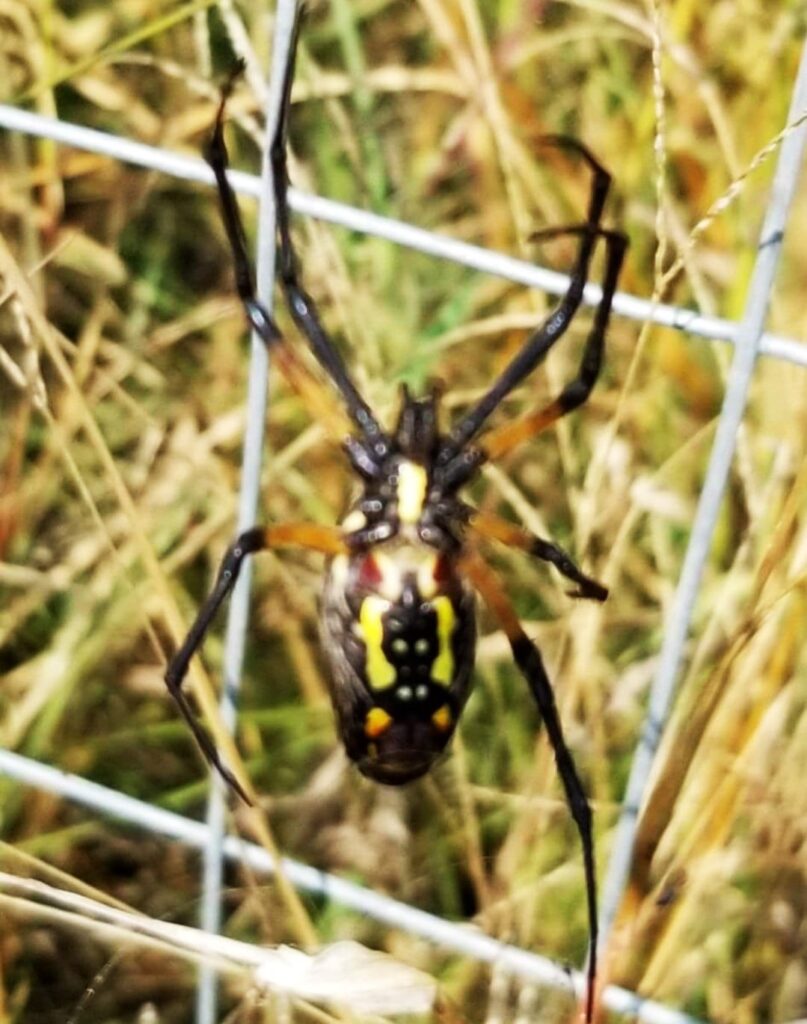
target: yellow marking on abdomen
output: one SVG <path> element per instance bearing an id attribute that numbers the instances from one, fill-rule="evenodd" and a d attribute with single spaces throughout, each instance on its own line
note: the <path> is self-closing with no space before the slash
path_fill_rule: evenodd
<path id="1" fill-rule="evenodd" d="M 388 660 L 382 648 L 384 633 L 382 617 L 389 609 L 389 602 L 372 594 L 362 602 L 359 618 L 362 638 L 365 644 L 365 667 L 367 679 L 371 689 L 378 690 L 387 688 L 395 683 L 397 673 L 394 667 Z"/>
<path id="2" fill-rule="evenodd" d="M 365 735 L 369 738 L 373 739 L 379 737 L 389 728 L 392 723 L 392 717 L 382 708 L 377 706 L 370 709 L 365 718 Z"/>
<path id="3" fill-rule="evenodd" d="M 423 510 L 428 484 L 428 477 L 426 469 L 422 466 L 408 460 L 404 460 L 399 464 L 397 493 L 398 515 L 401 522 L 405 525 L 415 525 L 419 520 Z"/>
<path id="4" fill-rule="evenodd" d="M 457 621 L 457 617 L 451 600 L 446 596 L 441 596 L 433 599 L 433 606 L 437 615 L 437 628 L 438 654 L 434 661 L 431 674 L 433 680 L 446 686 L 450 686 L 454 675 L 454 658 L 452 644 L 452 637 Z"/>
<path id="5" fill-rule="evenodd" d="M 451 711 L 447 704 L 441 706 L 432 716 L 432 722 L 437 729 L 442 732 L 447 732 L 452 728 L 453 722 Z"/>

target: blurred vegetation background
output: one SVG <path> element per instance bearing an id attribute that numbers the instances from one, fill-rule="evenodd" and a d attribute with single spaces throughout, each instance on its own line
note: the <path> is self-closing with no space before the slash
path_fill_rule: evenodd
<path id="1" fill-rule="evenodd" d="M 162 683 L 173 600 L 190 623 L 234 529 L 247 367 L 245 332 L 213 190 L 50 143 L 0 132 L 0 343 L 0 744 L 192 817 L 203 810 L 208 774 Z M 588 176 L 565 157 L 537 144 L 547 131 L 579 135 L 615 176 L 609 219 L 632 239 L 621 289 L 645 297 L 680 257 L 663 297 L 723 317 L 741 314 L 773 161 L 745 179 L 736 199 L 692 239 L 692 229 L 784 125 L 807 18 L 802 0 L 659 0 L 665 121 L 659 132 L 653 85 L 654 8 L 638 0 L 336 0 L 312 3 L 303 32 L 292 116 L 293 181 L 301 188 L 565 270 L 573 243 L 530 244 L 532 230 L 581 218 Z M 665 734 L 630 890 L 603 975 L 715 1023 L 783 1023 L 807 1015 L 807 786 L 807 666 L 803 652 L 807 555 L 807 370 L 760 360 L 673 716 Z M 530 698 L 500 635 L 483 619 L 476 686 L 451 757 L 428 779 L 398 793 L 361 781 L 337 749 L 315 633 L 320 560 L 288 552 L 257 559 L 238 746 L 284 852 L 564 962 L 581 963 L 587 936 L 580 850 Z M 603 377 L 586 408 L 482 476 L 472 499 L 557 540 L 612 591 L 604 608 L 571 602 L 549 568 L 502 549 L 490 551 L 551 670 L 569 739 L 594 803 L 601 877 L 703 474 L 731 354 L 727 346 L 614 318 Z M 272 14 L 265 3 L 65 0 L 7 0 L 0 9 L 0 86 L 3 101 L 195 156 L 215 115 L 216 83 L 239 53 L 250 70 L 232 105 L 232 164 L 255 171 Z M 443 379 L 452 410 L 479 395 L 551 304 L 549 297 L 373 239 L 295 217 L 306 281 L 367 396 L 389 423 L 400 383 Z M 187 1022 L 194 999 L 194 971 L 161 954 L 111 950 L 88 936 L 4 911 L 0 928 L 0 1022 Z M 199 888 L 196 854 L 0 779 L 1 863 L 48 877 L 49 865 L 152 916 L 195 923 Z M 338 446 L 273 374 L 262 504 L 266 518 L 337 521 L 353 486 Z M 573 1014 L 568 994 L 521 991 L 488 971 L 331 905 L 304 899 L 320 940 L 352 936 L 430 970 L 469 1021 L 515 1019 L 519 1003 L 532 1022 L 568 1021 Z M 807 193 L 802 189 L 794 209 L 768 326 L 789 337 L 807 338 Z M 295 938 L 277 890 L 235 870 L 228 875 L 227 933 L 271 944 Z M 573 375 L 589 319 L 585 312 L 543 370 L 498 415 L 514 416 Z M 230 1021 L 273 1019 L 229 991 Z M 203 649 L 209 677 L 219 679 L 221 626 Z"/>

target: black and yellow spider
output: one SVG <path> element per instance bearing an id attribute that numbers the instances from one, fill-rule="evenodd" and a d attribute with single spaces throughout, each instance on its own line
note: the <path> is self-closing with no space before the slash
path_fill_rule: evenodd
<path id="1" fill-rule="evenodd" d="M 263 549 L 294 546 L 324 553 L 328 558 L 321 604 L 321 639 L 330 670 L 330 692 L 345 750 L 363 774 L 384 784 L 401 785 L 425 774 L 448 745 L 470 692 L 476 643 L 475 594 L 479 593 L 502 627 L 543 718 L 583 849 L 590 937 L 586 1020 L 592 1020 L 596 962 L 597 924 L 596 883 L 590 808 L 564 737 L 550 682 L 537 647 L 526 635 L 497 576 L 478 552 L 478 540 L 494 539 L 550 563 L 575 584 L 574 596 L 604 601 L 608 590 L 584 574 L 558 545 L 468 506 L 458 495 L 485 462 L 506 453 L 585 402 L 599 375 L 611 306 L 626 247 L 624 235 L 600 226 L 611 177 L 582 144 L 562 135 L 547 139 L 581 157 L 592 173 L 591 193 L 585 222 L 540 233 L 543 238 L 565 234 L 577 237 L 577 253 L 567 292 L 486 393 L 447 433 L 440 430 L 438 389 L 417 400 L 404 388 L 397 425 L 386 431 L 357 390 L 300 280 L 289 225 L 286 139 L 295 56 L 291 56 L 285 77 L 281 117 L 271 146 L 279 239 L 278 273 L 292 317 L 343 400 L 356 431 L 343 442 L 347 457 L 361 481 L 360 494 L 339 527 L 294 522 L 249 529 L 237 538 L 225 554 L 214 589 L 166 672 L 166 683 L 208 760 L 244 800 L 247 796 L 196 719 L 182 686 L 190 660 L 199 647 L 215 614 L 232 589 L 245 558 Z M 580 306 L 594 248 L 601 238 L 607 250 L 601 295 L 585 345 L 578 375 L 551 404 L 475 439 L 503 399 L 534 370 L 567 329 Z M 272 352 L 276 364 L 303 397 L 314 398 L 322 415 L 319 385 L 289 347 L 268 311 L 257 298 L 238 208 L 226 174 L 228 158 L 223 136 L 225 107 L 234 76 L 225 87 L 206 154 L 215 175 L 239 293 L 250 325 Z M 299 19 L 292 44 L 296 53 Z"/>

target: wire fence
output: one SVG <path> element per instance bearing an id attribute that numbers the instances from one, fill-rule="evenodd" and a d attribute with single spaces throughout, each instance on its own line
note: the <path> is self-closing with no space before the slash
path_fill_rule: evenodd
<path id="1" fill-rule="evenodd" d="M 476 929 L 452 922 L 284 856 L 281 861 L 282 872 L 299 890 L 314 894 L 396 929 L 427 940 L 439 948 L 491 965 L 524 981 L 583 994 L 585 982 L 583 975 L 527 950 L 497 940 Z M 0 773 L 17 781 L 78 804 L 102 815 L 181 842 L 203 852 L 213 840 L 208 824 L 189 819 L 12 752 L 0 750 Z M 603 994 L 603 1004 L 612 1010 L 647 1024 L 700 1024 L 695 1018 L 611 984 Z M 228 861 L 237 862 L 260 874 L 275 874 L 276 865 L 263 847 L 247 842 L 234 834 L 223 837 L 221 845 L 223 855 Z"/>
<path id="2" fill-rule="evenodd" d="M 250 347 L 250 365 L 247 404 L 247 426 L 244 440 L 237 526 L 239 535 L 257 522 L 265 416 L 268 394 L 269 360 L 267 348 L 258 335 L 253 331 Z M 248 559 L 232 593 L 228 611 L 223 670 L 224 682 L 220 708 L 224 725 L 231 733 L 235 726 L 249 614 L 252 561 Z M 201 924 L 206 931 L 220 931 L 226 804 L 221 778 L 216 778 L 211 784 L 207 813 L 210 840 L 204 848 Z M 257 294 L 268 310 L 272 311 L 275 270 L 275 249 L 276 221 L 272 170 L 269 151 L 263 153 L 256 268 Z M 290 55 L 296 3 L 278 2 L 275 23 L 271 75 L 266 103 L 267 140 L 272 138 L 273 130 L 281 116 L 283 93 L 283 72 Z M 217 1005 L 217 977 L 215 971 L 206 966 L 201 969 L 197 991 L 197 1024 L 214 1024 Z"/>
<path id="3" fill-rule="evenodd" d="M 622 808 L 603 892 L 601 939 L 604 945 L 623 896 L 643 799 L 685 657 L 693 611 L 716 524 L 757 359 L 763 354 L 807 369 L 807 343 L 763 332 L 783 235 L 807 140 L 807 51 L 805 47 L 792 95 L 791 107 L 782 141 L 743 316 L 738 323 L 620 292 L 613 305 L 620 316 L 675 328 L 695 337 L 726 342 L 733 346 L 731 369 L 697 511 L 671 611 L 664 625 L 664 638 Z M 209 931 L 219 931 L 223 861 L 232 858 L 265 873 L 277 868 L 266 850 L 225 834 L 224 805 L 219 783 L 212 784 L 205 824 L 192 821 L 1 749 L 0 773 L 88 807 L 94 811 L 178 840 L 204 851 L 202 926 Z M 439 918 L 284 857 L 281 869 L 297 887 L 316 893 L 461 954 L 484 961 L 532 982 L 583 991 L 583 976 L 532 953 Z M 383 217 L 292 189 L 289 198 L 293 210 L 556 295 L 565 292 L 569 279 L 563 274 Z M 203 161 L 0 104 L 0 126 L 188 180 L 213 184 L 212 173 Z M 265 347 L 253 337 L 238 522 L 241 531 L 256 520 L 269 366 Z M 230 178 L 237 192 L 260 198 L 257 274 L 263 302 L 271 304 L 274 261 L 274 210 L 268 159 L 261 178 L 233 171 Z M 249 607 L 249 569 L 242 574 L 230 605 L 226 638 L 222 717 L 233 728 Z M 296 0 L 278 0 L 272 67 L 265 118 L 270 127 L 278 115 L 282 74 L 288 58 Z M 696 1024 L 694 1018 L 612 985 L 603 994 L 604 1006 L 650 1024 Z M 216 973 L 203 966 L 198 987 L 197 1024 L 213 1024 L 216 1016 Z M 600 287 L 589 284 L 584 301 L 592 306 L 599 301 Z"/>

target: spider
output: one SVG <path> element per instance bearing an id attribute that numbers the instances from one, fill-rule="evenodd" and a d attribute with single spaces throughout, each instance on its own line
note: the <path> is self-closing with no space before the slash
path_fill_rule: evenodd
<path id="1" fill-rule="evenodd" d="M 590 938 L 585 1019 L 592 1021 L 596 978 L 597 904 L 591 809 L 564 737 L 551 686 L 538 648 L 526 634 L 496 573 L 478 553 L 479 540 L 496 540 L 549 563 L 576 585 L 571 596 L 604 601 L 608 590 L 581 571 L 562 547 L 471 506 L 458 495 L 486 462 L 504 455 L 586 401 L 600 373 L 607 325 L 627 242 L 624 234 L 600 226 L 611 177 L 583 144 L 568 136 L 549 136 L 544 140 L 579 157 L 591 172 L 590 197 L 584 222 L 539 232 L 538 237 L 573 236 L 578 248 L 566 293 L 482 397 L 445 433 L 439 424 L 440 388 L 416 399 L 403 387 L 397 423 L 391 431 L 384 428 L 357 389 L 301 281 L 290 225 L 288 198 L 287 129 L 300 19 L 298 15 L 284 83 L 281 111 L 270 149 L 277 212 L 278 276 L 293 320 L 342 400 L 355 430 L 342 444 L 360 484 L 359 494 L 339 527 L 297 522 L 254 527 L 239 535 L 226 551 L 213 589 L 164 675 L 167 686 L 210 764 L 245 802 L 249 798 L 196 718 L 182 685 L 190 662 L 217 611 L 232 590 L 245 559 L 262 550 L 293 546 L 327 555 L 320 611 L 321 642 L 330 672 L 329 685 L 337 726 L 348 756 L 365 776 L 384 784 L 400 786 L 425 774 L 448 745 L 471 690 L 476 641 L 475 606 L 478 593 L 502 628 L 543 719 L 582 847 Z M 228 156 L 223 133 L 226 104 L 239 69 L 225 83 L 205 155 L 213 170 L 240 297 L 249 323 L 293 387 L 323 415 L 319 384 L 289 346 L 269 312 L 257 298 L 239 210 L 227 176 Z M 475 440 L 501 402 L 534 371 L 568 328 L 580 306 L 597 241 L 605 245 L 602 295 L 593 317 L 577 375 L 552 402 Z"/>

